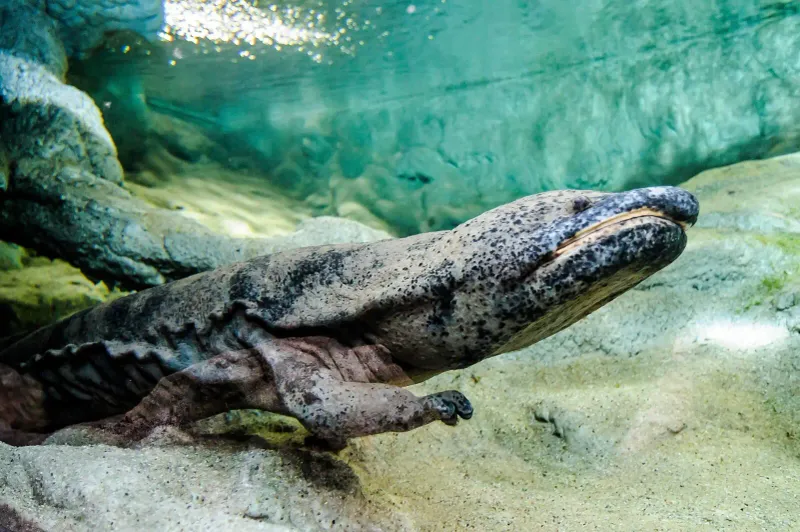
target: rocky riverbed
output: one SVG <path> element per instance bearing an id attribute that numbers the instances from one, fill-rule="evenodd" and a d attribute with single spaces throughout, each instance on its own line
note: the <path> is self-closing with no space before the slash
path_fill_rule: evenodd
<path id="1" fill-rule="evenodd" d="M 63 433 L 41 447 L 15 448 L 0 445 L 0 502 L 46 530 L 236 529 L 241 530 L 552 530 L 575 529 L 626 530 L 789 530 L 800 526 L 796 510 L 800 497 L 800 220 L 800 155 L 745 163 L 700 174 L 683 185 L 701 199 L 701 215 L 684 254 L 677 262 L 583 321 L 530 349 L 489 360 L 463 371 L 446 373 L 414 388 L 417 394 L 454 387 L 472 399 L 477 415 L 455 428 L 434 424 L 405 434 L 386 434 L 358 440 L 338 455 L 301 449 L 302 429 L 292 421 L 243 411 L 212 419 L 201 424 L 207 434 L 230 431 L 238 440 L 187 440 L 184 434 L 171 432 L 154 435 L 135 450 L 81 444 L 80 432 Z"/>

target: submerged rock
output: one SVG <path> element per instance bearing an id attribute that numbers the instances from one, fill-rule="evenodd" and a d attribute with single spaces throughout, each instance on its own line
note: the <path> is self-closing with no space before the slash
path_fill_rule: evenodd
<path id="1" fill-rule="evenodd" d="M 94 3 L 87 1 L 40 1 L 24 2 L 0 0 L 0 161 L 0 237 L 48 256 L 63 258 L 98 279 L 136 289 L 160 284 L 228 263 L 281 249 L 281 242 L 250 235 L 246 238 L 229 229 L 219 233 L 172 209 L 158 208 L 129 193 L 122 185 L 123 174 L 114 142 L 106 129 L 99 108 L 87 94 L 65 83 L 66 57 L 63 39 L 74 54 L 92 47 L 100 36 L 111 30 L 136 30 L 152 34 L 162 25 L 163 4 L 158 0 L 137 0 Z M 177 171 L 183 161 L 199 162 L 209 146 L 197 134 L 176 134 L 167 127 L 156 133 L 167 146 L 152 159 Z M 129 116 L 146 140 L 151 124 L 140 93 L 135 88 L 119 89 L 134 77 L 124 68 L 120 68 L 117 84 L 99 84 L 128 104 L 121 116 Z M 257 129 L 265 124 L 259 116 L 231 104 L 231 122 Z M 270 143 L 256 142 L 266 157 Z"/>
<path id="2" fill-rule="evenodd" d="M 16 511 L 46 530 L 210 530 L 268 531 L 323 530 L 412 530 L 408 522 L 384 506 L 373 504 L 362 494 L 358 477 L 340 460 L 326 454 L 301 451 L 276 452 L 250 446 L 172 447 L 153 447 L 131 450 L 101 446 L 91 447 L 44 446 L 13 449 L 0 444 L 0 469 L 3 473 L 0 489 L 0 500 L 11 502 Z M 0 511 L 0 527 L 8 524 Z"/>
<path id="3" fill-rule="evenodd" d="M 164 22 L 164 0 L 120 0 L 108 1 L 86 0 L 45 0 L 48 15 L 57 21 L 60 35 L 70 55 L 79 55 L 98 45 L 106 33 L 118 30 L 132 30 L 147 37 L 154 38 L 161 29 Z"/>

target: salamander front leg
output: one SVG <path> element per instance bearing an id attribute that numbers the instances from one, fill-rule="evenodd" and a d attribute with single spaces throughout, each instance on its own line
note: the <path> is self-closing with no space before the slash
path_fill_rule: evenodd
<path id="1" fill-rule="evenodd" d="M 301 380 L 279 383 L 279 391 L 286 410 L 303 424 L 315 438 L 324 442 L 333 449 L 342 449 L 350 438 L 386 432 L 399 432 L 408 431 L 437 420 L 441 420 L 449 425 L 456 425 L 458 418 L 469 419 L 473 412 L 470 402 L 458 391 L 449 391 L 418 397 L 403 388 L 385 384 L 346 382 L 333 378 L 322 371 L 308 376 Z"/>

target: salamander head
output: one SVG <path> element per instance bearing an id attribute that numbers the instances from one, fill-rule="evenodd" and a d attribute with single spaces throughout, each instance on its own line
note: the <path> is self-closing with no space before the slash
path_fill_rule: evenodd
<path id="1" fill-rule="evenodd" d="M 674 187 L 654 187 L 619 193 L 602 193 L 590 191 L 556 191 L 530 196 L 492 210 L 459 226 L 441 238 L 430 256 L 450 257 L 447 265 L 433 269 L 429 301 L 414 318 L 421 337 L 405 346 L 393 349 L 394 357 L 420 368 L 465 367 L 487 357 L 528 346 L 567 327 L 616 297 L 675 260 L 686 246 L 685 226 L 695 223 L 698 213 L 698 202 L 690 193 Z"/>

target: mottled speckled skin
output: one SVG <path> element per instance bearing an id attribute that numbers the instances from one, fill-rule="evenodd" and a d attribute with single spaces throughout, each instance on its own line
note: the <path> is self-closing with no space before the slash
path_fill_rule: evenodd
<path id="1" fill-rule="evenodd" d="M 694 196 L 675 187 L 657 187 L 615 194 L 581 191 L 558 191 L 527 197 L 483 214 L 452 230 L 366 244 L 305 248 L 234 264 L 100 305 L 35 332 L 0 351 L 0 428 L 6 428 L 4 440 L 20 444 L 38 440 L 29 433 L 46 433 L 66 425 L 128 413 L 112 427 L 134 438 L 155 425 L 186 422 L 233 408 L 257 408 L 296 416 L 315 436 L 337 447 L 349 438 L 378 432 L 408 430 L 437 419 L 450 423 L 472 416 L 471 404 L 455 390 L 418 398 L 400 386 L 445 370 L 469 366 L 489 356 L 529 345 L 573 323 L 674 260 L 685 247 L 686 237 L 680 223 L 694 223 L 699 208 Z M 645 208 L 665 216 L 642 215 L 616 224 L 564 248 L 576 234 L 609 219 Z"/>

